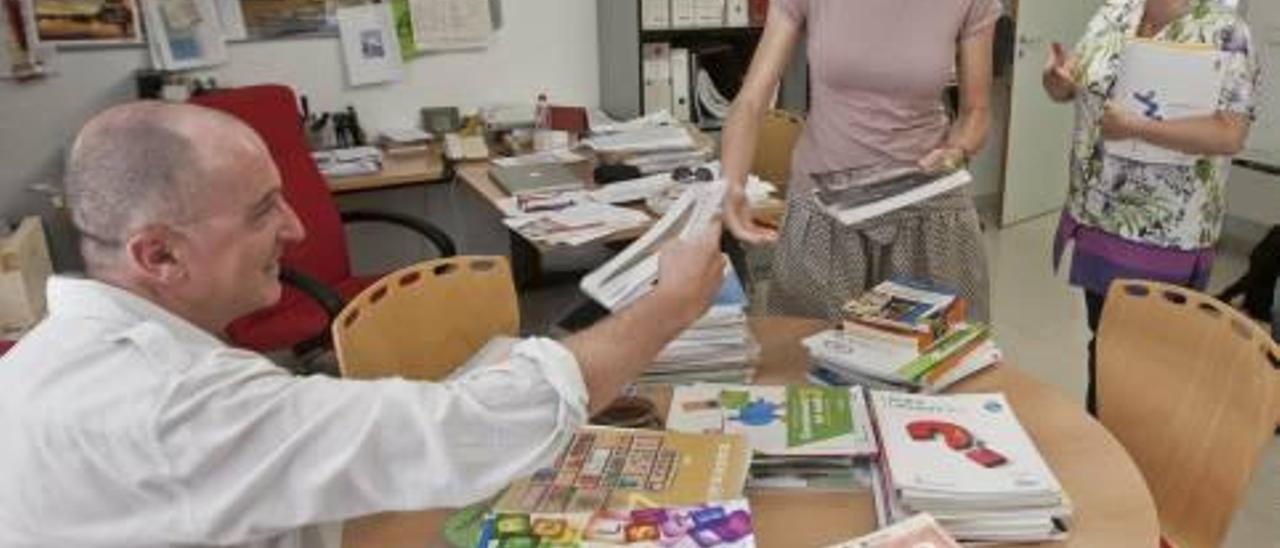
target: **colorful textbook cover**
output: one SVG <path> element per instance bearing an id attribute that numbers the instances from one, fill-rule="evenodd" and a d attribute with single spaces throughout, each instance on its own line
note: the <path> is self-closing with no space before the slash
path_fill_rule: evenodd
<path id="1" fill-rule="evenodd" d="M 863 387 L 834 387 L 803 385 L 778 386 L 707 384 L 677 386 L 673 393 L 667 424 L 670 430 L 690 432 L 719 432 L 744 435 L 755 453 L 772 456 L 867 456 L 877 454 L 877 445 L 873 436 Z"/>
<path id="2" fill-rule="evenodd" d="M 750 458 L 747 442 L 737 436 L 689 434 L 684 433 L 597 427 L 580 429 L 552 467 L 540 470 L 530 478 L 513 483 L 495 504 L 495 511 L 506 513 L 585 513 L 604 509 L 621 510 L 689 506 L 707 502 L 741 498 Z"/>
<path id="3" fill-rule="evenodd" d="M 746 500 L 739 499 L 686 507 L 627 510 L 605 510 L 589 513 L 497 513 L 486 518 L 477 548 L 601 548 L 614 546 L 692 548 L 750 548 L 755 546 L 752 517 Z"/>

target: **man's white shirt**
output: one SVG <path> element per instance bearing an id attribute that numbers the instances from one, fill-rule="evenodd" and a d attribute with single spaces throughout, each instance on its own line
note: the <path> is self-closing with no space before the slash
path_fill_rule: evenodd
<path id="1" fill-rule="evenodd" d="M 0 361 L 0 547 L 224 545 L 290 547 L 329 543 L 342 520 L 383 511 L 459 507 L 492 495 L 512 480 L 549 463 L 586 418 L 587 392 L 576 360 L 565 347 L 548 339 L 528 339 L 515 345 L 507 362 L 473 370 L 441 384 L 396 379 L 362 381 L 293 376 L 257 353 L 236 349 L 137 295 L 97 281 L 56 277 L 48 285 L 50 315 Z"/>

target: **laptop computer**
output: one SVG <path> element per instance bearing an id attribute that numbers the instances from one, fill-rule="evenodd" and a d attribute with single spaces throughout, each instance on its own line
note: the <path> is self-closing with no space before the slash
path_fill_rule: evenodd
<path id="1" fill-rule="evenodd" d="M 513 196 L 551 191 L 580 189 L 584 187 L 584 181 L 571 170 L 559 164 L 516 166 L 507 167 L 495 166 L 490 171 L 491 178 L 509 194 Z"/>

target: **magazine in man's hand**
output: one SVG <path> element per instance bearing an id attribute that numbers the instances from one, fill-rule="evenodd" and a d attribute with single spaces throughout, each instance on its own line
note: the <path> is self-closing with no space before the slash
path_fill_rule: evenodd
<path id="1" fill-rule="evenodd" d="M 971 182 L 972 176 L 964 169 L 941 173 L 928 173 L 910 167 L 879 172 L 865 178 L 844 179 L 839 182 L 827 181 L 817 178 L 813 198 L 822 209 L 845 225 L 856 224 L 948 192 Z"/>

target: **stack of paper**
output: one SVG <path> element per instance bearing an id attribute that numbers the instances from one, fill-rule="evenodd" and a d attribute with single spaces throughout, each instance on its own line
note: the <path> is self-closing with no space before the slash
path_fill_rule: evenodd
<path id="1" fill-rule="evenodd" d="M 614 124 L 613 128 L 622 128 L 618 132 L 605 133 L 593 126 L 594 135 L 582 141 L 582 145 L 597 152 L 618 158 L 624 163 L 635 166 L 644 174 L 667 172 L 680 167 L 692 167 L 707 161 L 715 154 L 714 144 L 709 142 L 699 143 L 684 126 L 676 125 L 652 125 L 648 123 L 636 122 L 631 124 Z M 669 114 L 662 113 L 658 118 L 669 118 Z"/>
<path id="2" fill-rule="evenodd" d="M 898 522 L 917 512 L 930 512 L 953 537 L 963 542 L 1041 542 L 1065 538 L 1072 510 L 1065 492 L 1018 421 L 1003 394 L 972 394 L 934 396 L 872 391 L 871 400 L 881 442 L 881 481 L 877 498 L 883 500 L 885 519 L 890 523 Z"/>
<path id="3" fill-rule="evenodd" d="M 520 199 L 513 198 L 508 208 L 514 207 L 516 211 L 509 211 L 509 216 L 503 219 L 504 224 L 528 240 L 549 245 L 579 245 L 605 237 L 616 232 L 641 226 L 649 221 L 648 215 L 635 209 L 619 207 L 583 199 L 575 200 L 571 195 L 567 201 L 556 202 L 549 197 L 525 196 Z M 551 208 L 540 210 L 535 204 L 553 202 L 565 205 L 557 209 Z M 521 200 L 525 203 L 523 210 L 520 204 Z"/>
<path id="4" fill-rule="evenodd" d="M 759 356 L 759 347 L 748 326 L 746 311 L 747 298 L 738 277 L 731 266 L 727 265 L 724 284 L 708 312 L 683 332 L 660 352 L 653 364 L 637 382 L 672 384 L 695 382 L 747 383 L 751 381 L 754 373 L 752 366 Z"/>
<path id="5" fill-rule="evenodd" d="M 369 146 L 364 146 L 313 152 L 312 156 L 322 174 L 328 177 L 340 177 L 373 174 L 380 172 L 383 158 L 382 152 L 378 148 Z"/>
<path id="6" fill-rule="evenodd" d="M 630 510 L 606 510 L 578 513 L 500 513 L 487 516 L 477 548 L 543 547 L 572 548 L 601 548 L 619 546 L 638 548 L 678 547 L 719 548 L 750 548 L 755 546 L 751 512 L 745 498 L 727 501 L 680 507 L 665 507 Z"/>
<path id="7" fill-rule="evenodd" d="M 675 387 L 666 427 L 676 431 L 739 434 L 746 438 L 754 454 L 748 484 L 752 486 L 830 489 L 850 489 L 865 485 L 865 473 L 859 471 L 859 462 L 867 465 L 877 449 L 863 389 L 810 386 L 783 386 L 697 384 Z"/>

